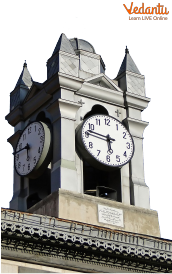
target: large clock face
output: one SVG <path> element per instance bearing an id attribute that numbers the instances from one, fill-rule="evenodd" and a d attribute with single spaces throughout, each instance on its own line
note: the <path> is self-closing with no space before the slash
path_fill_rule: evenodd
<path id="1" fill-rule="evenodd" d="M 14 155 L 14 161 L 16 172 L 21 176 L 26 176 L 30 174 L 35 170 L 38 169 L 45 159 L 47 154 L 50 147 L 50 132 L 48 129 L 47 125 L 41 122 L 33 122 L 26 127 L 22 133 L 18 141 L 16 149 Z"/>
<path id="2" fill-rule="evenodd" d="M 111 167 L 120 167 L 126 164 L 132 158 L 134 150 L 134 146 L 132 138 L 130 134 L 124 126 L 116 119 L 112 117 L 105 115 L 95 115 L 88 118 L 83 124 L 81 133 L 82 137 L 82 141 L 88 153 L 95 159 L 102 164 Z"/>

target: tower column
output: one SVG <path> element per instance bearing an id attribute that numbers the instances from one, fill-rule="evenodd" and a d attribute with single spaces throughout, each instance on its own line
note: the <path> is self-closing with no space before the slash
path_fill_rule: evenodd
<path id="1" fill-rule="evenodd" d="M 47 107 L 47 111 L 51 114 L 52 118 L 53 130 L 53 155 L 51 173 L 51 193 L 61 188 L 68 190 L 74 191 L 78 191 L 77 179 L 77 175 L 75 161 L 75 150 L 73 149 L 75 146 L 75 118 L 77 110 L 79 109 L 81 105 L 77 103 L 70 101 L 62 99 L 58 99 L 51 104 Z"/>
<path id="2" fill-rule="evenodd" d="M 149 193 L 149 189 L 145 183 L 144 174 L 143 152 L 143 132 L 146 127 L 147 127 L 148 123 L 143 121 L 127 117 L 124 121 L 124 122 L 127 126 L 133 138 L 135 147 L 134 154 L 134 155 L 130 163 L 130 196 L 131 204 L 141 207 L 145 208 L 150 209 Z"/>

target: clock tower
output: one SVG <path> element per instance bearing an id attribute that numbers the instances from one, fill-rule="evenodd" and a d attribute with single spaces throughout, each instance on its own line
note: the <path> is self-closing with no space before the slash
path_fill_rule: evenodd
<path id="1" fill-rule="evenodd" d="M 142 121 L 141 113 L 147 106 L 150 100 L 145 93 L 145 78 L 141 74 L 126 47 L 124 58 L 116 78 L 111 80 L 105 73 L 105 65 L 101 56 L 95 52 L 94 48 L 89 42 L 77 38 L 69 39 L 62 33 L 53 52 L 47 63 L 47 80 L 41 84 L 33 80 L 25 63 L 22 72 L 15 88 L 10 95 L 10 112 L 6 117 L 7 121 L 14 127 L 14 133 L 8 140 L 14 148 L 14 192 L 10 205 L 11 209 L 59 217 L 111 228 L 152 235 L 159 236 L 159 228 L 157 212 L 150 209 L 149 194 L 149 189 L 145 182 L 144 173 L 143 144 L 143 133 L 149 122 Z"/>

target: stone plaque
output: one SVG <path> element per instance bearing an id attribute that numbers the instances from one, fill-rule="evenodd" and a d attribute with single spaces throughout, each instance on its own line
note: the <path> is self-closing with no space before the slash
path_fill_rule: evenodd
<path id="1" fill-rule="evenodd" d="M 123 220 L 123 210 L 106 206 L 100 205 L 98 205 L 98 220 L 99 222 L 113 225 L 117 226 L 124 227 Z"/>

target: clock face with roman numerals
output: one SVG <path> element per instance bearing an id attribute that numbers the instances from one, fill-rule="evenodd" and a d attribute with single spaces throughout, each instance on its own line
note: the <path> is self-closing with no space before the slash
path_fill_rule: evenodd
<path id="1" fill-rule="evenodd" d="M 18 141 L 16 149 L 14 153 L 14 163 L 16 172 L 21 176 L 26 176 L 30 177 L 30 175 L 33 175 L 43 164 L 44 163 L 48 153 L 50 149 L 51 141 L 51 134 L 50 130 L 46 124 L 42 122 L 32 122 L 25 128 L 20 137 Z"/>
<path id="2" fill-rule="evenodd" d="M 110 116 L 104 115 L 93 115 L 85 120 L 82 126 L 81 135 L 81 139 L 86 152 L 83 156 L 85 155 L 88 162 L 89 162 L 89 155 L 97 161 L 96 167 L 100 167 L 103 165 L 113 168 L 121 167 L 130 161 L 133 155 L 134 151 L 134 145 L 133 140 L 130 134 L 121 122 L 114 118 Z M 95 161 L 91 160 L 94 166 Z M 100 163 L 100 166 L 97 164 Z M 83 149 L 81 153 L 84 151 Z"/>

